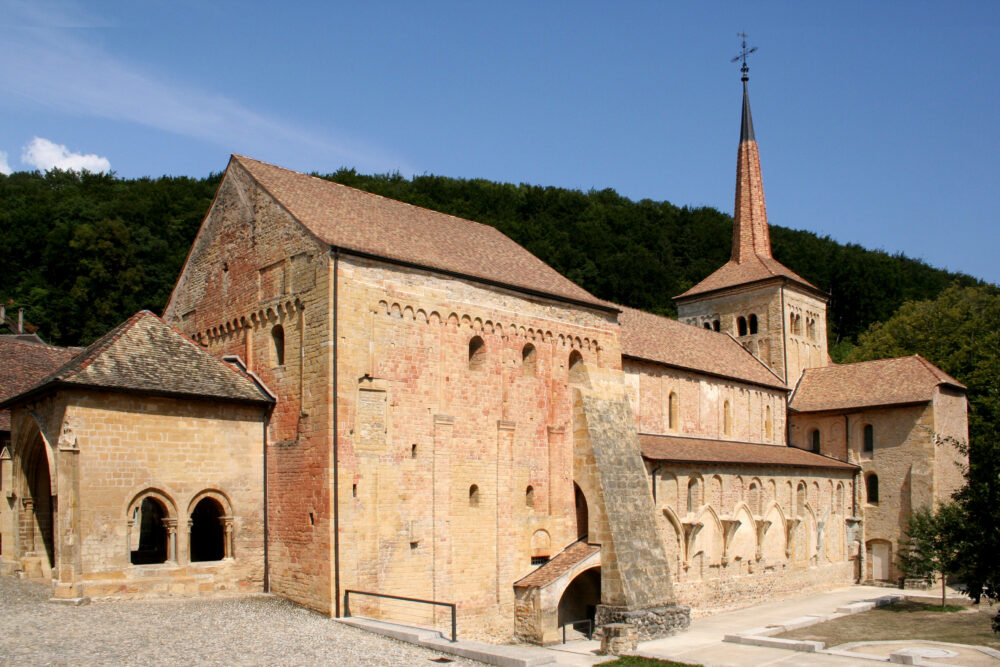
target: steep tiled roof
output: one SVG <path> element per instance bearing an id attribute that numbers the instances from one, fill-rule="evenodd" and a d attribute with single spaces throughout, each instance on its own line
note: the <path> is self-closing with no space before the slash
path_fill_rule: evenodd
<path id="1" fill-rule="evenodd" d="M 274 198 L 295 218 L 324 243 L 347 250 L 445 271 L 608 309 L 614 306 L 598 299 L 563 276 L 493 227 L 426 209 L 234 154 L 233 160 L 244 168 L 257 183 Z"/>
<path id="2" fill-rule="evenodd" d="M 786 278 L 819 292 L 818 288 L 771 257 L 764 257 L 753 255 L 741 262 L 731 260 L 693 287 L 674 298 L 681 299 L 718 290 L 774 278 Z"/>
<path id="3" fill-rule="evenodd" d="M 20 340 L 13 336 L 1 336 L 0 341 L 0 402 L 5 400 L 26 390 L 51 373 L 76 354 L 80 352 L 80 348 L 64 348 Z M 10 431 L 10 414 L 8 410 L 0 410 L 0 431 Z"/>
<path id="4" fill-rule="evenodd" d="M 754 134 L 746 79 L 743 83 L 743 101 L 735 196 L 732 253 L 730 261 L 693 287 L 674 299 L 682 299 L 723 289 L 774 278 L 786 278 L 818 292 L 816 287 L 774 259 L 772 254 L 758 147 Z"/>
<path id="5" fill-rule="evenodd" d="M 937 385 L 947 385 L 964 390 L 965 386 L 917 354 L 913 356 L 861 362 L 809 369 L 804 372 L 795 389 L 789 409 L 800 412 L 853 409 L 876 406 L 926 402 L 932 400 Z"/>
<path id="6" fill-rule="evenodd" d="M 651 460 L 690 463 L 742 464 L 804 468 L 819 468 L 853 470 L 858 467 L 849 463 L 803 450 L 796 447 L 725 441 L 677 436 L 639 434 L 639 439 L 643 457 Z"/>
<path id="7" fill-rule="evenodd" d="M 120 325 L 73 357 L 20 395 L 62 386 L 94 387 L 105 389 L 265 403 L 272 401 L 251 378 L 211 355 L 149 311 L 142 311 Z"/>
<path id="8" fill-rule="evenodd" d="M 622 355 L 728 378 L 749 383 L 782 389 L 788 389 L 782 380 L 730 336 L 633 309 L 623 307 L 620 316 Z"/>
<path id="9" fill-rule="evenodd" d="M 578 541 L 568 547 L 542 566 L 513 584 L 518 587 L 542 587 L 554 581 L 579 563 L 600 550 L 600 546 L 588 544 L 584 541 Z"/>

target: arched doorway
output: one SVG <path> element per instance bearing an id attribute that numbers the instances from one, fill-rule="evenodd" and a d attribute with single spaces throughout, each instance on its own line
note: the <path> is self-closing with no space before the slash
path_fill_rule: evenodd
<path id="1" fill-rule="evenodd" d="M 221 560 L 226 556 L 225 549 L 225 531 L 223 523 L 224 509 L 218 501 L 211 497 L 205 497 L 198 502 L 191 514 L 190 554 L 192 562 Z"/>
<path id="2" fill-rule="evenodd" d="M 576 532 L 578 539 L 588 539 L 588 534 L 589 511 L 585 496 L 579 486 L 574 481 L 575 506 Z"/>
<path id="3" fill-rule="evenodd" d="M 601 586 L 601 572 L 600 567 L 593 567 L 577 575 L 565 590 L 560 599 L 558 607 L 558 624 L 560 628 L 564 625 L 590 619 L 592 630 L 597 606 L 600 602 Z M 587 631 L 586 624 L 581 623 L 575 629 L 579 632 Z"/>
<path id="4" fill-rule="evenodd" d="M 138 527 L 138 547 L 130 552 L 130 562 L 135 565 L 163 563 L 168 559 L 168 532 L 163 520 L 169 516 L 166 508 L 158 499 L 147 495 L 133 511 L 132 521 L 134 525 Z"/>
<path id="5" fill-rule="evenodd" d="M 52 487 L 49 464 L 45 443 L 38 428 L 34 425 L 33 432 L 27 439 L 27 443 L 19 451 L 19 463 L 22 489 L 19 500 L 20 508 L 17 528 L 20 546 L 19 552 L 26 574 L 30 577 L 48 578 L 55 563 L 54 540 L 55 498 Z"/>

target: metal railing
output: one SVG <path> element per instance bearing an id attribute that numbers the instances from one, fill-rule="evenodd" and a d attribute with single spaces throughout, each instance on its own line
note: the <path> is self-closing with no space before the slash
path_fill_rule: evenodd
<path id="1" fill-rule="evenodd" d="M 587 618 L 579 620 L 565 623 L 560 626 L 562 631 L 562 642 L 564 645 L 567 641 L 566 636 L 566 627 L 571 626 L 575 631 L 577 625 L 585 623 L 587 624 L 587 631 L 585 635 L 588 640 L 593 639 L 593 633 L 594 629 L 593 624 L 594 623 L 593 619 Z"/>
<path id="2" fill-rule="evenodd" d="M 456 604 L 422 599 L 399 596 L 377 593 L 354 590 L 344 590 L 344 617 L 351 617 L 350 604 L 350 595 L 353 594 L 400 601 L 417 603 L 445 607 L 449 609 L 451 614 L 451 637 L 450 641 L 457 642 L 457 631 Z"/>

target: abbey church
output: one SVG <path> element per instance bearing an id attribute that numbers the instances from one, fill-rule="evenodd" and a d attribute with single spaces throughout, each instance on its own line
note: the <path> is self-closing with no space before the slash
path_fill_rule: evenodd
<path id="1" fill-rule="evenodd" d="M 334 617 L 350 612 L 421 625 L 440 623 L 440 608 L 381 597 L 387 595 L 456 604 L 460 636 L 552 644 L 565 624 L 628 622 L 647 639 L 685 628 L 691 614 L 856 582 L 899 583 L 896 555 L 909 513 L 947 499 L 962 483 L 961 456 L 948 442 L 967 442 L 965 387 L 919 356 L 836 366 L 827 355 L 827 295 L 772 257 L 759 156 L 744 79 L 731 260 L 676 299 L 679 318 L 672 320 L 606 302 L 586 292 L 492 227 L 406 204 L 241 156 L 232 157 L 163 314 L 139 313 L 83 350 L 55 348 L 16 337 L 0 337 L 0 571 L 52 583 L 54 600 L 269 591 Z"/>

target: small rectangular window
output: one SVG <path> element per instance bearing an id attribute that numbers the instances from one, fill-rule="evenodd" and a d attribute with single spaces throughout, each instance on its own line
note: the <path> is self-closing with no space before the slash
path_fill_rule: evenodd
<path id="1" fill-rule="evenodd" d="M 549 556 L 533 556 L 531 559 L 531 566 L 538 566 L 546 564 L 549 560 Z"/>

